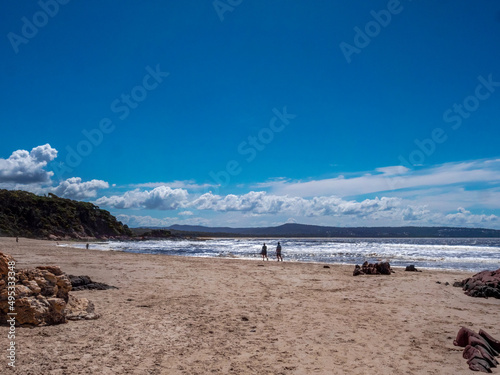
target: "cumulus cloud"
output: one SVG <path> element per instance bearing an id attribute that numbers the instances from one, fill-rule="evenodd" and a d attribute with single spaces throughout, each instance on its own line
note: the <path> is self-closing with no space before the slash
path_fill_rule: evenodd
<path id="1" fill-rule="evenodd" d="M 105 206 L 120 209 L 136 208 L 166 210 L 175 210 L 182 207 L 186 204 L 188 197 L 188 192 L 184 189 L 173 189 L 167 186 L 160 186 L 148 191 L 140 191 L 140 189 L 129 191 L 120 196 L 117 195 L 108 197 L 106 196 L 97 199 L 96 204 L 101 206 Z"/>
<path id="2" fill-rule="evenodd" d="M 157 218 L 154 218 L 150 216 L 145 216 L 131 215 L 119 214 L 121 215 L 116 215 L 117 219 L 123 223 L 131 227 L 166 227 L 174 224 L 174 221 L 170 218 L 165 218 L 161 219 Z"/>
<path id="3" fill-rule="evenodd" d="M 57 157 L 57 150 L 47 144 L 33 148 L 30 152 L 23 150 L 14 151 L 8 159 L 0 159 L 0 183 L 24 184 L 49 183 L 54 172 L 45 170 L 47 163 L 53 160 Z"/>
<path id="4" fill-rule="evenodd" d="M 84 183 L 80 177 L 73 177 L 66 180 L 60 183 L 56 188 L 52 189 L 53 193 L 58 196 L 73 199 L 83 199 L 96 197 L 98 189 L 105 189 L 109 188 L 109 184 L 107 182 L 100 180 L 93 180 L 85 182 Z"/>
<path id="5" fill-rule="evenodd" d="M 456 213 L 446 215 L 445 218 L 448 224 L 464 226 L 468 226 L 473 225 L 473 226 L 482 225 L 489 225 L 500 221 L 498 216 L 494 215 L 477 214 L 473 214 L 469 211 L 462 207 L 459 207 Z"/>
<path id="6" fill-rule="evenodd" d="M 121 214 L 116 216 L 118 220 L 125 224 L 131 227 L 167 227 L 176 224 L 199 225 L 208 225 L 210 224 L 209 220 L 202 218 L 191 218 L 187 220 L 179 220 L 175 218 L 156 218 L 149 216 L 131 215 Z"/>
<path id="7" fill-rule="evenodd" d="M 418 221 L 425 220 L 428 216 L 430 213 L 426 206 L 415 207 L 413 206 L 408 206 L 404 208 L 403 208 L 401 212 L 403 221 Z"/>
<path id="8" fill-rule="evenodd" d="M 223 212 L 232 211 L 238 211 L 255 214 L 279 214 L 284 213 L 305 216 L 326 216 L 355 215 L 360 217 L 365 216 L 378 211 L 389 211 L 399 207 L 401 199 L 397 198 L 390 198 L 386 197 L 371 199 L 367 199 L 360 202 L 354 201 L 346 201 L 339 197 L 332 196 L 328 197 L 315 197 L 311 199 L 307 199 L 299 197 L 294 197 L 270 195 L 265 192 L 252 192 L 246 194 L 237 196 L 231 194 L 224 197 L 210 193 L 205 194 L 188 204 L 200 210 L 210 210 Z"/>

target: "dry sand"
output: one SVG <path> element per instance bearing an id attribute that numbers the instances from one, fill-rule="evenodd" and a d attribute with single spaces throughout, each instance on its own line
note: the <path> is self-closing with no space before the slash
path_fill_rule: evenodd
<path id="1" fill-rule="evenodd" d="M 476 330 L 483 329 L 500 339 L 500 300 L 471 298 L 463 294 L 462 289 L 444 285 L 471 275 L 457 272 L 434 272 L 410 273 L 398 268 L 392 276 L 352 276 L 353 267 L 334 265 L 323 269 L 323 264 L 287 263 L 226 259 L 207 259 L 108 252 L 56 247 L 54 242 L 21 239 L 17 245 L 13 238 L 0 238 L 0 251 L 14 256 L 19 268 L 57 264 L 68 274 L 88 275 L 94 280 L 117 286 L 120 290 L 71 292 L 93 301 L 102 318 L 91 321 L 71 321 L 67 324 L 34 328 L 17 328 L 17 370 L 5 370 L 7 361 L 3 353 L 0 362 L 1 373 L 38 374 L 321 374 L 471 374 L 459 348 L 453 346 L 453 340 L 461 325 Z M 7 327 L 0 327 L 0 345 L 2 354 L 7 348 Z"/>

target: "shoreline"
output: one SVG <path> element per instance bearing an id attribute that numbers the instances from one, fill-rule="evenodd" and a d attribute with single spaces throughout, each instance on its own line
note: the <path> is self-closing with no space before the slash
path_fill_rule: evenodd
<path id="1" fill-rule="evenodd" d="M 12 255 L 20 268 L 44 265 L 58 265 L 68 274 L 89 276 L 95 281 L 117 286 L 119 290 L 70 292 L 92 301 L 101 318 L 89 321 L 72 321 L 60 325 L 18 329 L 16 333 L 18 346 L 16 370 L 10 373 L 39 375 L 54 374 L 174 374 L 280 374 L 287 375 L 320 374 L 464 374 L 470 373 L 460 348 L 453 346 L 453 340 L 462 325 L 474 330 L 484 329 L 495 338 L 500 338 L 500 300 L 467 297 L 460 288 L 444 285 L 468 277 L 471 273 L 451 271 L 397 272 L 391 275 L 352 276 L 352 266 L 318 264 L 303 262 L 250 262 L 243 259 L 184 257 L 57 247 L 54 242 L 36 240 L 0 238 L 0 251 Z M 8 327 L 0 328 L 0 349 L 6 348 Z M 1 358 L 0 366 L 6 367 L 6 359 Z"/>
<path id="2" fill-rule="evenodd" d="M 123 250 L 90 248 L 89 250 L 93 250 L 107 252 L 111 251 L 122 252 L 132 254 L 153 255 L 194 258 L 213 259 L 228 259 L 254 261 L 260 260 L 260 254 L 258 251 L 248 254 L 254 254 L 254 256 L 240 256 L 229 253 L 210 256 L 211 255 L 183 255 L 163 253 L 158 253 L 136 252 Z M 485 268 L 480 270 L 467 270 L 456 268 L 442 268 L 417 265 L 416 266 L 419 270 L 434 271 L 441 271 L 462 272 L 465 274 L 471 274 L 471 276 L 489 268 Z M 349 266 L 353 267 L 358 264 L 360 265 L 364 262 L 352 263 L 334 262 L 311 260 L 296 260 L 293 259 L 285 261 L 289 263 L 296 263 L 313 264 L 328 265 Z M 82 250 L 86 250 L 85 248 L 86 242 L 77 241 L 73 242 L 59 241 L 63 243 L 55 245 L 62 248 L 72 248 Z M 404 271 L 404 268 L 408 265 L 413 264 L 412 261 L 408 261 L 408 264 L 403 266 L 399 265 L 395 266 L 391 264 L 391 268 L 395 270 L 400 269 Z M 206 238 L 206 240 L 217 240 L 221 239 L 230 240 L 241 239 L 236 237 L 228 237 L 224 238 Z M 168 239 L 155 239 L 153 240 L 146 240 L 149 241 L 168 241 Z M 106 244 L 114 241 L 98 241 Z M 382 257 L 381 260 L 385 259 L 391 263 L 391 259 Z M 96 246 L 96 242 L 89 244 Z M 80 245 L 83 247 L 77 247 L 73 245 Z M 272 257 L 271 262 L 276 261 Z M 143 242 L 145 241 L 139 240 L 136 242 Z M 246 238 L 251 240 L 256 238 Z M 307 240 L 310 238 L 301 238 Z M 186 239 L 187 241 L 191 241 L 191 239 Z M 120 240 L 116 240 L 116 242 L 121 242 Z M 51 240 L 46 241 L 51 242 Z"/>

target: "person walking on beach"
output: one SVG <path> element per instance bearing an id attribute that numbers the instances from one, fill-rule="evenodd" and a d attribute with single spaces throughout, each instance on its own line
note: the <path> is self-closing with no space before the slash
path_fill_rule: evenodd
<path id="1" fill-rule="evenodd" d="M 276 249 L 276 251 L 277 261 L 279 262 L 280 260 L 283 261 L 282 254 L 281 255 L 282 248 L 280 244 L 280 243 L 279 241 Z"/>
<path id="2" fill-rule="evenodd" d="M 264 260 L 265 259 L 269 260 L 267 254 L 267 247 L 265 243 L 264 243 L 262 247 L 261 253 L 263 262 Z"/>

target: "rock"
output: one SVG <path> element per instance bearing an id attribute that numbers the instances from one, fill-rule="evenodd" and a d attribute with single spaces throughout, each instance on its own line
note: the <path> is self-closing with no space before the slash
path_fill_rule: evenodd
<path id="1" fill-rule="evenodd" d="M 500 342 L 489 335 L 489 334 L 482 330 L 477 333 L 464 327 L 461 327 L 454 342 L 454 345 L 464 347 L 463 356 L 466 359 L 470 369 L 476 371 L 491 373 L 491 368 L 497 367 L 499 363 L 495 357 L 499 355 L 500 347 Z"/>
<path id="2" fill-rule="evenodd" d="M 66 323 L 68 316 L 83 316 L 95 314 L 93 305 L 86 299 L 78 299 L 69 294 L 72 289 L 70 278 L 57 266 L 41 266 L 36 268 L 16 270 L 15 301 L 16 325 L 27 325 L 34 326 Z M 9 310 L 7 280 L 7 271 L 8 262 L 13 260 L 13 258 L 0 252 L 0 306 L 0 324 L 6 324 Z"/>
<path id="3" fill-rule="evenodd" d="M 330 266 L 326 265 L 324 265 L 323 268 L 330 268 Z"/>
<path id="4" fill-rule="evenodd" d="M 419 270 L 413 265 L 408 265 L 410 266 L 406 266 L 405 271 L 412 272 L 423 272 Z"/>
<path id="5" fill-rule="evenodd" d="M 77 298 L 72 295 L 70 295 L 66 310 L 66 318 L 69 320 L 90 320 L 97 319 L 101 316 L 94 312 L 94 304 L 86 298 Z"/>
<path id="6" fill-rule="evenodd" d="M 0 252 L 0 275 L 3 281 L 5 279 L 4 276 L 4 275 L 8 275 L 9 270 L 8 267 L 9 262 L 15 261 L 14 260 L 14 258 L 9 255 L 5 254 L 4 254 Z"/>
<path id="7" fill-rule="evenodd" d="M 485 298 L 492 297 L 500 299 L 500 269 L 494 271 L 483 271 L 474 275 L 470 278 L 464 280 L 460 282 L 455 282 L 452 286 L 458 287 L 462 287 L 466 294 L 473 297 L 481 297 Z"/>
<path id="8" fill-rule="evenodd" d="M 485 339 L 493 349 L 494 349 L 498 352 L 500 352 L 500 341 L 495 339 L 487 333 L 481 329 L 479 331 L 479 335 Z"/>
<path id="9" fill-rule="evenodd" d="M 391 268 L 389 262 L 381 262 L 372 264 L 365 261 L 362 266 L 356 265 L 353 272 L 353 276 L 361 275 L 365 274 L 370 275 L 378 275 L 382 274 L 385 275 L 389 275 L 395 272 Z"/>
<path id="10" fill-rule="evenodd" d="M 353 276 L 355 276 L 363 274 L 361 271 L 361 267 L 358 265 L 356 265 L 354 270 L 353 272 Z"/>
<path id="11" fill-rule="evenodd" d="M 38 266 L 35 268 L 43 271 L 47 271 L 57 276 L 63 275 L 63 273 L 59 266 Z"/>
<path id="12" fill-rule="evenodd" d="M 68 275 L 69 278 L 72 285 L 72 291 L 91 290 L 99 290 L 118 289 L 117 287 L 111 286 L 103 283 L 97 282 L 92 281 L 89 276 L 80 276 Z"/>

